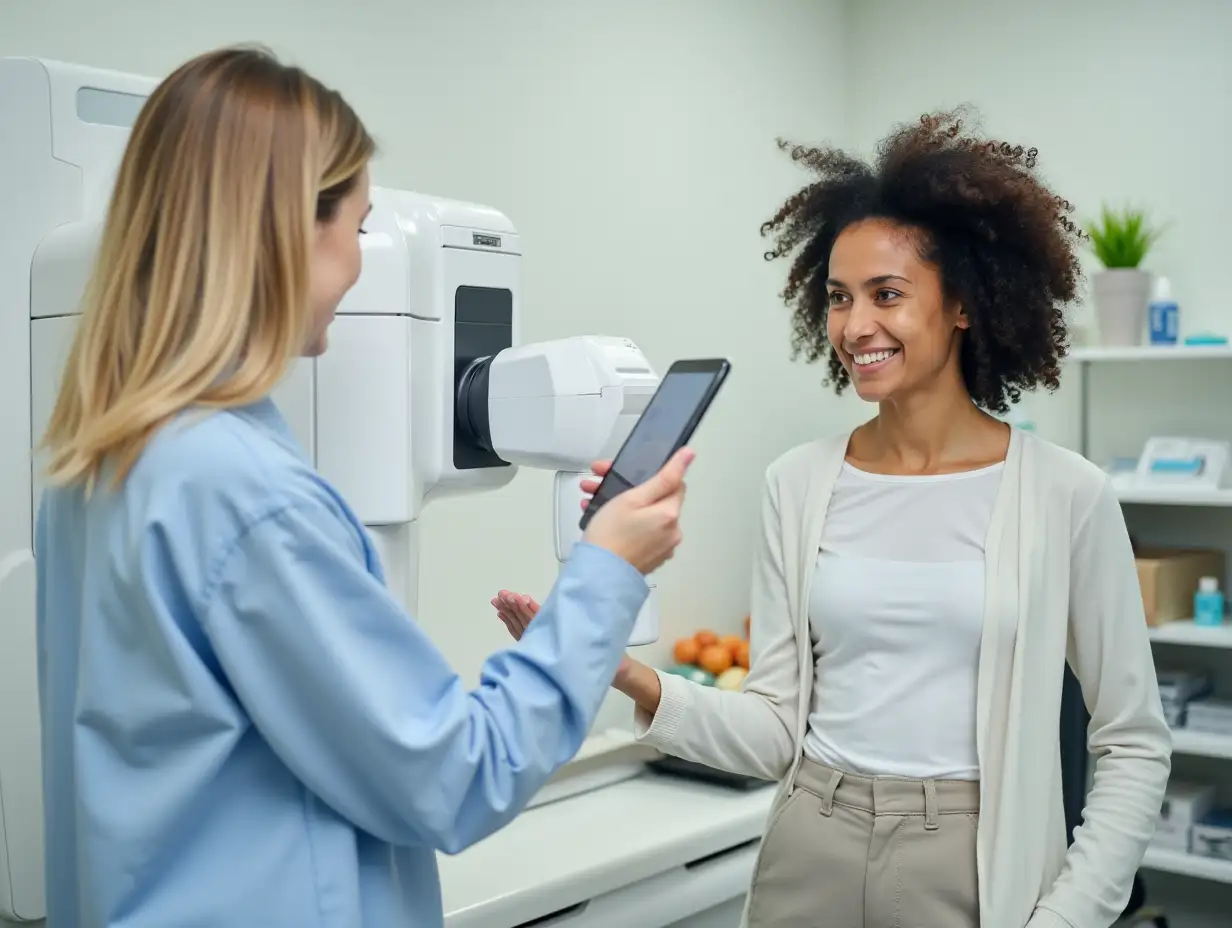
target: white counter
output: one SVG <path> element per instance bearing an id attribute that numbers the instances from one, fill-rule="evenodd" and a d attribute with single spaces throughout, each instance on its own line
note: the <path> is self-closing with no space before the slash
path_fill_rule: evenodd
<path id="1" fill-rule="evenodd" d="M 604 924 L 605 899 L 619 897 L 621 910 L 631 917 L 630 904 L 647 905 L 656 894 L 666 900 L 659 907 L 691 908 L 683 900 L 685 880 L 696 896 L 716 905 L 745 892 L 757 846 L 753 845 L 704 863 L 701 859 L 756 842 L 763 833 L 773 796 L 773 784 L 747 793 L 655 774 L 646 775 L 525 812 L 505 829 L 455 857 L 439 857 L 447 928 L 512 928 L 591 900 L 590 915 L 576 924 Z M 643 882 L 647 888 L 631 902 L 618 891 Z M 641 926 L 654 917 L 661 924 L 671 924 L 656 915 L 634 920 Z M 564 916 L 553 924 L 575 923 Z"/>

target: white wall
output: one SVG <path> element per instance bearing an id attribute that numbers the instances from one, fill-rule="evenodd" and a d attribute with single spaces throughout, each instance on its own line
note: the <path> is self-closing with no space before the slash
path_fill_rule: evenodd
<path id="1" fill-rule="evenodd" d="M 777 453 L 832 426 L 836 407 L 815 385 L 820 372 L 789 366 L 786 311 L 776 297 L 785 270 L 764 265 L 758 227 L 803 178 L 775 148 L 775 135 L 838 137 L 842 132 L 841 6 L 807 0 L 648 2 L 571 1 L 442 3 L 368 0 L 349 4 L 280 0 L 183 4 L 136 0 L 100 4 L 78 0 L 12 0 L 0 6 L 0 54 L 33 54 L 158 76 L 200 50 L 235 41 L 261 40 L 343 90 L 369 124 L 384 150 L 374 172 L 376 182 L 489 203 L 505 211 L 524 234 L 525 339 L 600 331 L 633 337 L 662 371 L 678 356 L 718 353 L 733 359 L 733 374 L 699 436 L 686 522 L 687 543 L 661 578 L 664 646 L 702 624 L 736 632 L 746 611 L 750 530 L 762 469 Z M 551 482 L 546 474 L 524 473 L 505 492 L 437 504 L 425 514 L 420 618 L 466 678 L 475 679 L 483 655 L 505 643 L 488 601 L 499 586 L 545 595 L 556 573 L 550 532 Z"/>

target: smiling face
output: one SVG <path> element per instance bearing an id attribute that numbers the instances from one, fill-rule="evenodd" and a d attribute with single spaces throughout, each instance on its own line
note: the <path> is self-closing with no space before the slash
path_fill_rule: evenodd
<path id="1" fill-rule="evenodd" d="M 920 258 L 918 233 L 885 220 L 869 219 L 849 226 L 836 238 L 829 260 L 827 334 L 861 399 L 878 403 L 915 392 L 947 376 L 961 379 L 960 356 L 961 332 L 969 327 L 969 319 L 961 307 L 945 300 L 940 273 Z"/>

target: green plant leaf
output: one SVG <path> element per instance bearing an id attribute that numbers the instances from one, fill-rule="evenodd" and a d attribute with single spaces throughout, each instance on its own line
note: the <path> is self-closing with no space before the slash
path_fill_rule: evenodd
<path id="1" fill-rule="evenodd" d="M 1163 233 L 1161 229 L 1149 224 L 1144 211 L 1130 208 L 1115 211 L 1103 203 L 1098 222 L 1093 221 L 1086 223 L 1086 231 L 1091 241 L 1091 247 L 1097 258 L 1106 268 L 1137 268 Z"/>

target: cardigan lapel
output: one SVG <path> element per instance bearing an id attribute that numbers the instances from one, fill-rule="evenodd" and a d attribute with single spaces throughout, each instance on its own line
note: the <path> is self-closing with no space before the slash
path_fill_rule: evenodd
<path id="1" fill-rule="evenodd" d="M 833 490 L 844 461 L 853 429 L 842 435 L 818 443 L 818 455 L 807 485 L 801 522 L 801 546 L 797 554 L 797 570 L 795 589 L 795 624 L 799 645 L 799 669 L 802 691 L 798 709 L 796 754 L 798 759 L 807 727 L 811 701 L 803 694 L 811 691 L 813 676 L 813 656 L 809 612 L 810 595 L 825 521 Z"/>
<path id="2" fill-rule="evenodd" d="M 998 657 L 1006 630 L 1004 619 L 1006 591 L 1019 587 L 1020 571 L 1020 527 L 1024 504 L 1022 491 L 1023 441 L 1019 429 L 1011 429 L 1011 436 L 1001 482 L 991 515 L 985 546 L 985 598 L 978 665 L 976 721 L 977 755 L 982 768 L 984 763 L 989 721 L 998 674 Z"/>
<path id="3" fill-rule="evenodd" d="M 1022 518 L 1032 503 L 1024 492 L 1024 470 L 1029 474 L 1033 461 L 1023 446 L 1027 443 L 1018 429 L 1012 429 L 1009 448 L 985 543 L 985 598 L 977 676 L 976 717 L 976 750 L 980 770 L 981 828 L 977 843 L 977 867 L 982 919 L 986 921 L 991 887 L 987 884 L 991 867 L 999 862 L 987 860 L 987 834 L 995 832 L 1001 809 L 1002 760 L 1005 747 L 1006 731 L 990 727 L 991 718 L 1006 718 L 1014 651 L 1024 598 L 1023 588 L 1028 576 L 1022 572 Z"/>
<path id="4" fill-rule="evenodd" d="M 850 431 L 836 440 L 825 442 L 806 496 L 803 539 L 804 544 L 800 554 L 800 569 L 798 578 L 797 623 L 802 633 L 807 635 L 809 631 L 808 605 L 825 521 L 834 488 L 844 462 L 851 435 Z"/>

